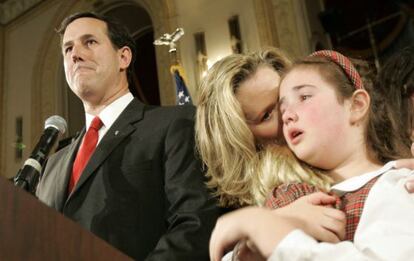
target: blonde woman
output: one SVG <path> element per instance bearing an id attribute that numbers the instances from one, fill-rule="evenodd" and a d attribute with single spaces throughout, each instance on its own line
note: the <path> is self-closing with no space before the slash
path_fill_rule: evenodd
<path id="1" fill-rule="evenodd" d="M 270 172 L 258 171 L 257 165 L 262 155 L 257 153 L 267 145 L 281 143 L 283 139 L 279 130 L 280 119 L 277 108 L 278 94 L 278 87 L 280 80 L 280 76 L 291 63 L 285 54 L 276 48 L 269 48 L 265 50 L 246 55 L 240 54 L 230 55 L 217 62 L 208 72 L 199 89 L 199 101 L 197 110 L 196 129 L 197 144 L 201 157 L 207 168 L 208 186 L 214 190 L 220 202 L 221 206 L 233 208 L 262 203 L 269 189 L 281 183 L 278 174 L 273 172 L 271 176 L 265 174 Z M 294 180 L 298 177 L 303 181 L 310 179 L 317 179 L 316 183 L 325 186 L 327 181 L 322 179 L 318 176 L 309 175 L 305 170 L 302 176 L 294 176 Z M 293 154 L 284 152 L 280 156 L 286 158 L 291 157 L 290 163 L 294 165 L 298 162 Z M 270 152 L 263 152 L 267 158 L 278 154 L 277 149 L 272 148 Z M 284 174 L 282 182 L 289 181 Z M 282 174 L 286 171 L 278 171 Z M 297 165 L 296 169 L 302 167 Z"/>

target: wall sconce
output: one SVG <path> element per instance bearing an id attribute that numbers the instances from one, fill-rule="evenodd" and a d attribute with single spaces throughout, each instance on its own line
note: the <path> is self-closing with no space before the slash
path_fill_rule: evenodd
<path id="1" fill-rule="evenodd" d="M 25 145 L 23 143 L 23 118 L 24 117 L 20 116 L 16 118 L 15 127 L 15 132 L 16 138 L 14 146 L 15 148 L 15 159 L 17 160 L 21 160 L 23 157 L 23 150 L 25 147 Z"/>
<path id="2" fill-rule="evenodd" d="M 199 32 L 194 34 L 195 43 L 196 59 L 197 66 L 196 67 L 196 71 L 197 75 L 196 80 L 197 78 L 197 84 L 199 84 L 200 80 L 204 77 L 208 69 L 207 63 L 208 59 L 205 40 L 205 36 L 204 32 Z"/>
<path id="3" fill-rule="evenodd" d="M 228 24 L 230 33 L 230 42 L 233 53 L 239 54 L 243 52 L 243 48 L 242 50 L 243 45 L 241 37 L 240 27 L 238 15 L 235 15 L 228 20 Z"/>

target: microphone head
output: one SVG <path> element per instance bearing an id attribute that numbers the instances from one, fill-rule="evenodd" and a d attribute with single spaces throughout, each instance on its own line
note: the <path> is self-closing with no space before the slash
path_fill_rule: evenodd
<path id="1" fill-rule="evenodd" d="M 67 124 L 65 119 L 60 116 L 56 115 L 54 115 L 50 117 L 45 121 L 45 129 L 52 127 L 58 130 L 62 135 L 66 132 L 67 128 Z"/>

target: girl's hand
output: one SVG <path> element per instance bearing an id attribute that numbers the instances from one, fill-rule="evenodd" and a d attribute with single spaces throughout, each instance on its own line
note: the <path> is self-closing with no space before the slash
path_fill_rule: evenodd
<path id="1" fill-rule="evenodd" d="M 321 192 L 317 192 L 300 198 L 287 206 L 279 209 L 274 210 L 274 212 L 282 216 L 295 220 L 302 230 L 311 236 L 320 241 L 334 243 L 341 241 L 345 238 L 346 217 L 344 212 L 330 207 L 332 205 L 336 202 L 336 198 Z"/>

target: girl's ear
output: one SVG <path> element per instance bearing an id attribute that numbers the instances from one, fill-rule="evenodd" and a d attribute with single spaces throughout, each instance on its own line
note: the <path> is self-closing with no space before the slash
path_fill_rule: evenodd
<path id="1" fill-rule="evenodd" d="M 132 58 L 132 53 L 131 49 L 127 46 L 124 46 L 118 50 L 119 56 L 120 68 L 121 70 L 124 69 L 128 68 L 129 64 L 130 65 Z"/>
<path id="2" fill-rule="evenodd" d="M 370 97 L 366 90 L 360 89 L 354 92 L 351 99 L 352 103 L 350 109 L 350 123 L 353 124 L 357 123 L 364 119 L 369 113 L 370 105 Z"/>

